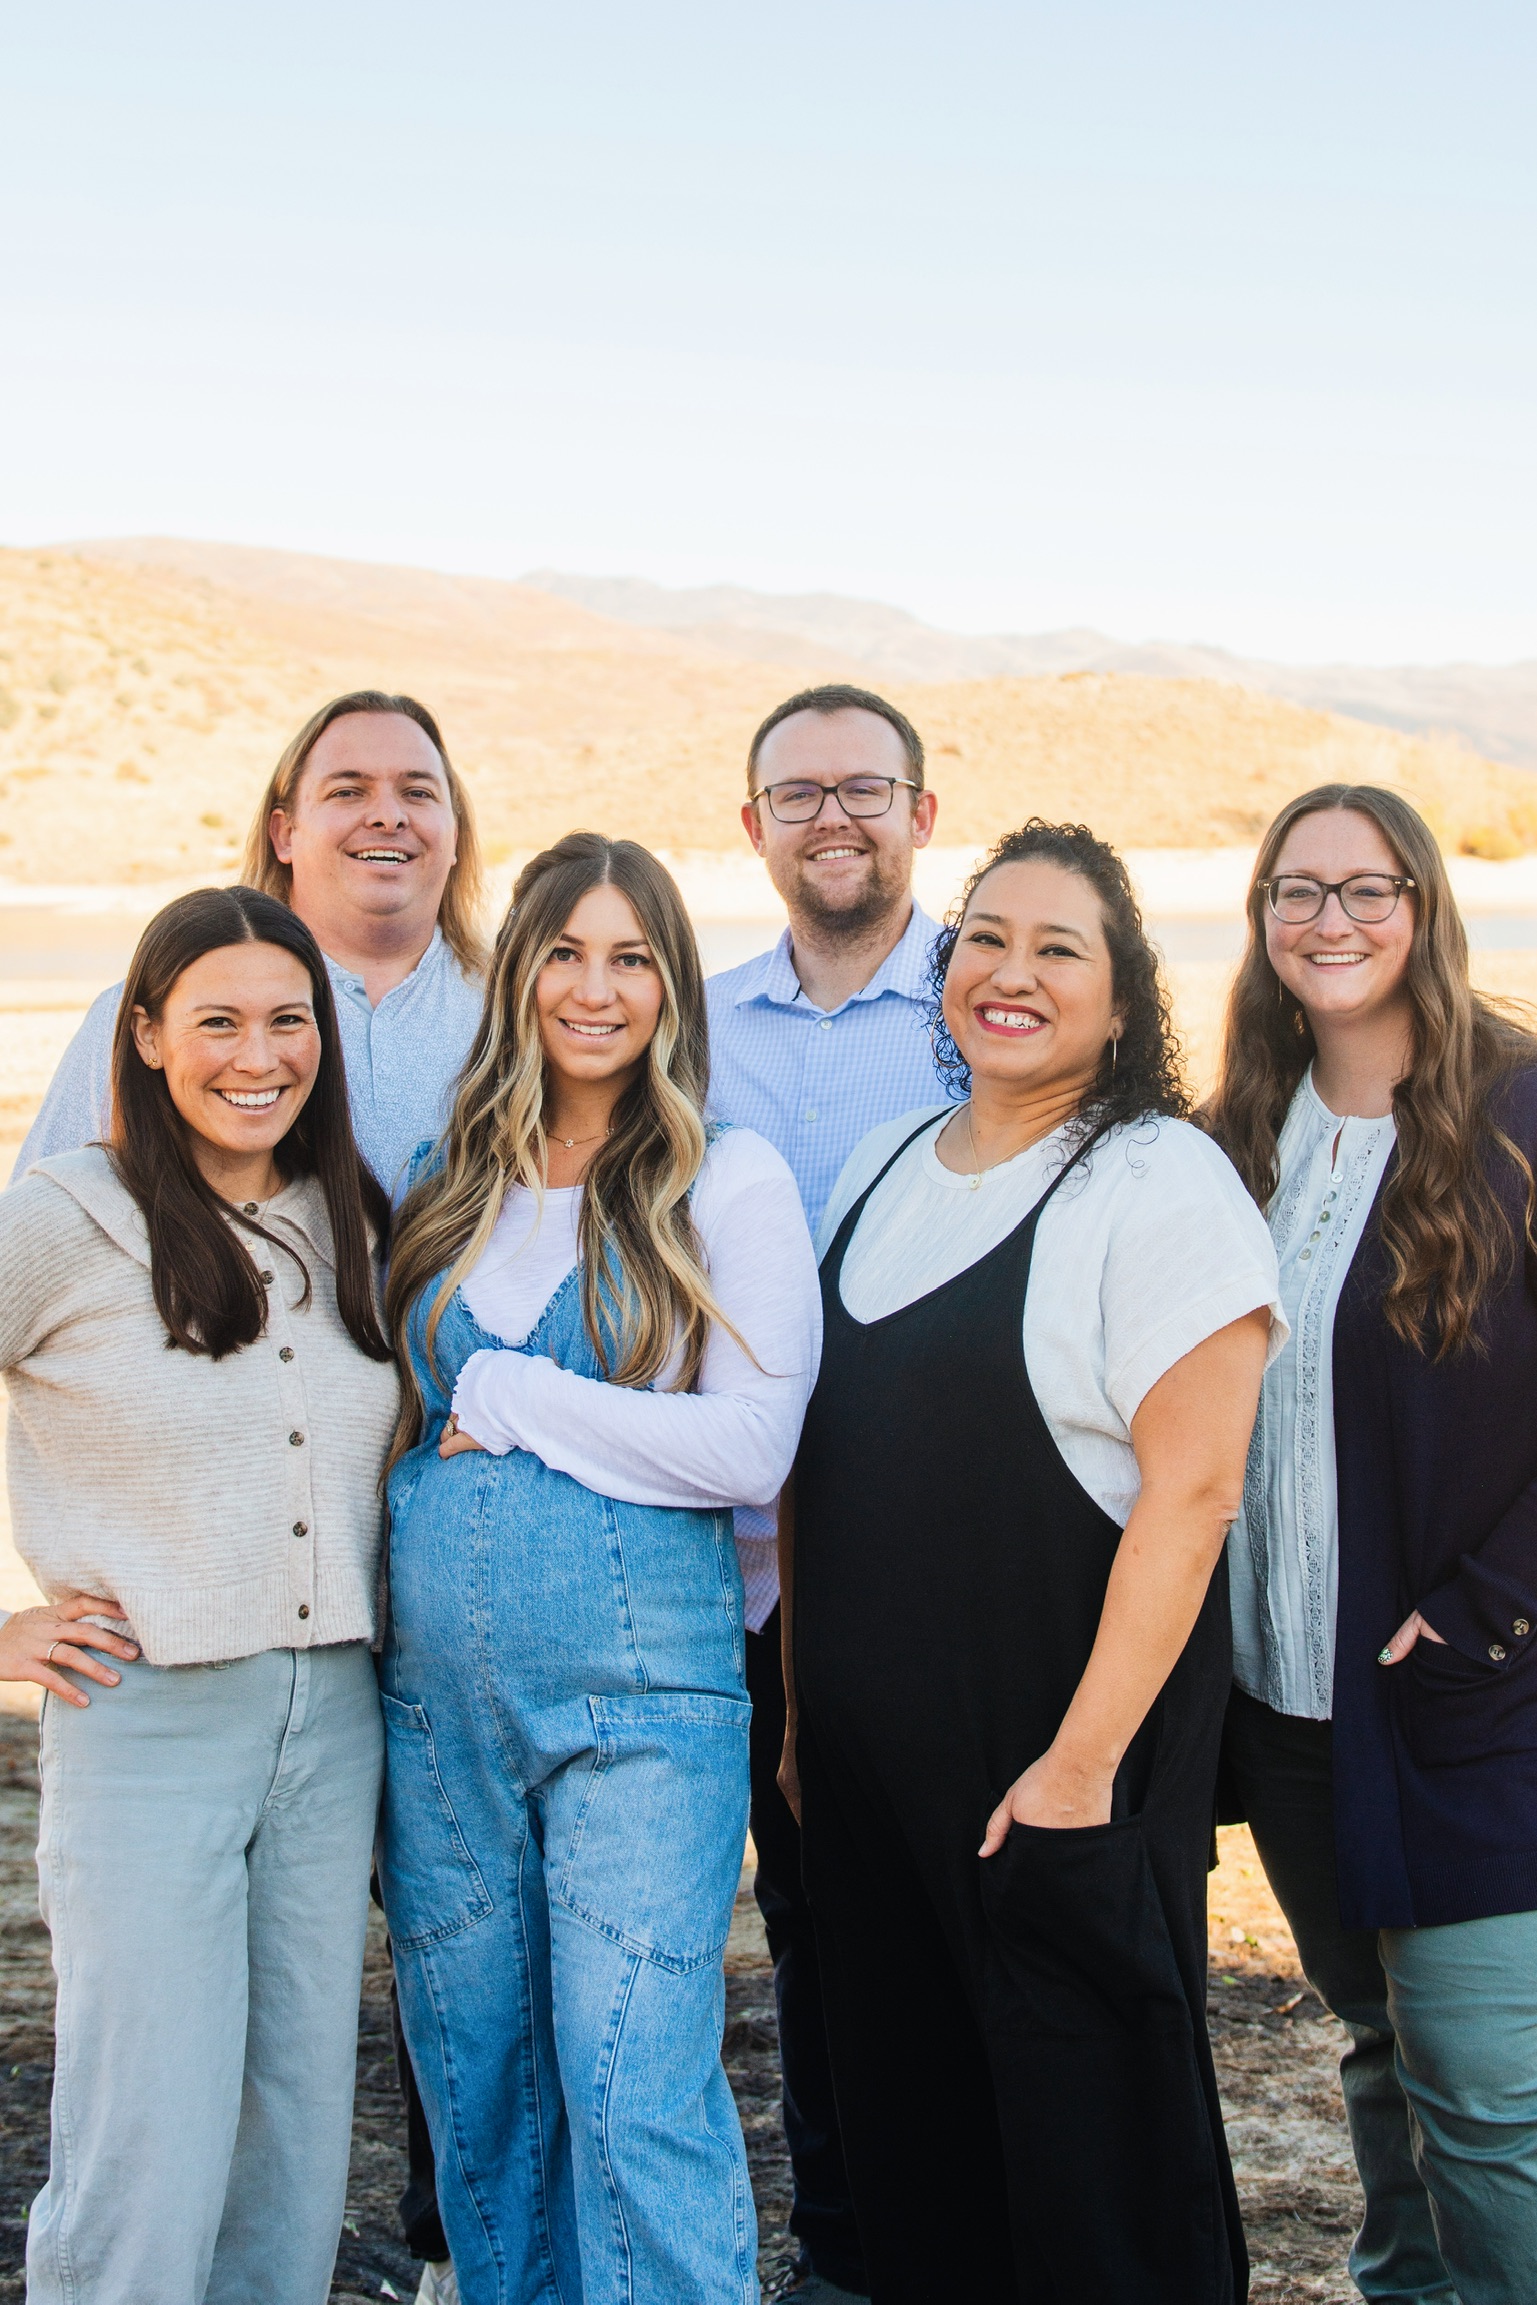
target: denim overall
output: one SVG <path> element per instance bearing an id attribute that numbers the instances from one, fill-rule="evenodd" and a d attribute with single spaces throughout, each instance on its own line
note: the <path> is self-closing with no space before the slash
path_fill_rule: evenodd
<path id="1" fill-rule="evenodd" d="M 436 1454 L 457 1374 L 474 1351 L 510 1348 L 478 1326 L 459 1293 L 445 1310 L 429 1366 L 422 1337 L 436 1281 L 413 1308 L 410 1344 L 427 1414 L 422 1439 L 391 1476 L 390 1623 L 381 1669 L 388 1760 L 379 1863 L 407 2041 L 431 2127 L 441 2212 L 466 2305 L 754 2305 L 756 2223 L 739 2122 L 720 2058 L 724 2011 L 723 1956 L 747 1830 L 749 1705 L 744 1692 L 742 1598 L 730 1513 L 638 1507 L 598 1494 L 525 1452 Z M 601 1380 L 573 1270 L 520 1348 Z"/>

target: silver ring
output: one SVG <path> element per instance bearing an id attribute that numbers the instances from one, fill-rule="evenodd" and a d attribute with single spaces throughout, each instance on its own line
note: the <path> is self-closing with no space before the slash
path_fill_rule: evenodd
<path id="1" fill-rule="evenodd" d="M 59 1644 L 59 1640 L 55 1639 L 49 1646 L 45 1656 L 45 1664 L 51 1664 L 54 1651 Z"/>

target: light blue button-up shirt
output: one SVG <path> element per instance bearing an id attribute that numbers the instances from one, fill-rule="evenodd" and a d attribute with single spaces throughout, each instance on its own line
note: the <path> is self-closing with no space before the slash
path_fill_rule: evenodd
<path id="1" fill-rule="evenodd" d="M 927 1023 L 929 954 L 939 926 L 915 904 L 904 935 L 866 985 L 833 1011 L 824 1012 L 809 999 L 795 973 L 789 929 L 769 952 L 710 978 L 707 985 L 711 1049 L 711 1108 L 721 1120 L 752 1128 L 776 1147 L 793 1171 L 813 1233 L 849 1154 L 871 1129 L 906 1112 L 947 1099 L 951 1091 L 936 1072 Z"/>
<path id="2" fill-rule="evenodd" d="M 361 978 L 325 959 L 336 1003 L 355 1136 L 365 1159 L 387 1191 L 393 1188 L 416 1144 L 439 1133 L 446 1121 L 449 1089 L 462 1064 L 480 1016 L 484 985 L 467 977 L 437 929 L 417 968 L 371 1007 Z M 118 983 L 96 998 L 67 1048 L 14 1167 L 18 1179 L 33 1162 L 106 1137 L 110 1126 L 111 1047 L 123 985 Z"/>

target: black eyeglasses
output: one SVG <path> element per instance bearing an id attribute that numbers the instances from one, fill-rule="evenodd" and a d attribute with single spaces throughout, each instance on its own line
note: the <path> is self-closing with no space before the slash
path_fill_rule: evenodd
<path id="1" fill-rule="evenodd" d="M 1292 926 L 1308 923 L 1319 917 L 1330 895 L 1337 895 L 1347 917 L 1362 923 L 1377 923 L 1387 919 L 1395 910 L 1402 892 L 1417 887 L 1411 878 L 1375 873 L 1359 873 L 1333 885 L 1301 874 L 1278 874 L 1262 885 L 1270 908 L 1277 919 Z"/>
<path id="2" fill-rule="evenodd" d="M 775 820 L 787 823 L 810 822 L 820 813 L 828 794 L 835 794 L 845 813 L 852 818 L 876 818 L 888 812 L 898 785 L 915 790 L 920 789 L 912 779 L 858 775 L 830 785 L 799 779 L 760 789 L 752 798 L 767 801 Z"/>

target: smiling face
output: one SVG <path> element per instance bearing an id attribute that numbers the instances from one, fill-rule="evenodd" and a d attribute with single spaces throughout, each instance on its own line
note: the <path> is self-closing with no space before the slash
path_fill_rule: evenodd
<path id="1" fill-rule="evenodd" d="M 967 906 L 947 972 L 943 1000 L 944 1021 L 977 1086 L 1045 1092 L 1090 1086 L 1097 1076 L 1107 1043 L 1120 1028 L 1113 997 L 1113 968 L 1098 894 L 1081 875 L 1041 858 L 999 865 L 978 884 Z"/>
<path id="2" fill-rule="evenodd" d="M 805 823 L 780 823 L 765 799 L 750 800 L 743 808 L 743 822 L 794 922 L 797 914 L 822 934 L 861 934 L 909 900 L 914 852 L 931 838 L 936 804 L 931 792 L 912 793 L 899 782 L 884 816 L 851 818 L 833 794 L 827 794 L 815 819 Z M 857 707 L 824 714 L 808 709 L 781 721 L 763 742 L 756 765 L 753 790 L 804 779 L 828 786 L 856 776 L 908 779 L 914 774 L 898 730 L 877 714 Z"/>
<path id="3" fill-rule="evenodd" d="M 1386 921 L 1359 923 L 1346 914 L 1337 895 L 1330 895 L 1317 919 L 1300 925 L 1280 922 L 1266 905 L 1264 920 L 1267 954 L 1282 984 L 1299 1000 L 1310 1019 L 1355 1023 L 1383 1015 L 1390 1007 L 1409 1007 L 1405 978 L 1416 924 L 1415 894 L 1405 890 Z M 1291 825 L 1272 868 L 1272 876 L 1293 873 L 1336 884 L 1359 873 L 1402 877 L 1405 868 L 1374 819 L 1354 809 L 1329 809 L 1314 812 Z"/>
<path id="4" fill-rule="evenodd" d="M 584 1087 L 611 1084 L 616 1095 L 639 1073 L 661 1017 L 664 991 L 660 970 L 630 899 L 612 884 L 590 888 L 575 905 L 536 979 L 535 996 L 542 1045 L 554 1082 Z"/>
<path id="5" fill-rule="evenodd" d="M 194 1156 L 216 1190 L 236 1177 L 228 1197 L 243 1197 L 239 1179 L 271 1170 L 270 1154 L 295 1123 L 312 1090 L 322 1056 L 309 973 L 297 957 L 276 945 L 249 942 L 217 948 L 201 956 L 177 977 L 157 1018 L 137 1006 L 133 1013 L 134 1037 L 141 1059 L 153 1069 L 163 1071 L 172 1102 L 192 1134 Z M 253 1197 L 268 1197 L 258 1181 Z"/>
<path id="6" fill-rule="evenodd" d="M 317 740 L 301 773 L 291 809 L 274 808 L 268 826 L 273 853 L 293 870 L 292 907 L 321 937 L 351 916 L 370 920 L 418 912 L 431 931 L 456 854 L 457 834 L 449 786 L 440 757 L 424 730 L 404 714 L 355 712 L 332 723 Z"/>

